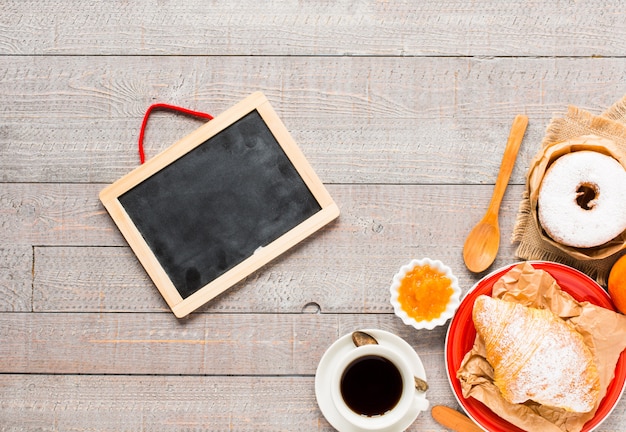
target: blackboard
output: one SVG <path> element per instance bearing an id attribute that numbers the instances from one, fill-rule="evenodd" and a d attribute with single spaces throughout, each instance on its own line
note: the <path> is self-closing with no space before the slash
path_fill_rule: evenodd
<path id="1" fill-rule="evenodd" d="M 185 316 L 337 217 L 339 210 L 269 104 L 264 95 L 255 93 L 102 191 L 100 198 L 133 250 L 176 316 Z"/>

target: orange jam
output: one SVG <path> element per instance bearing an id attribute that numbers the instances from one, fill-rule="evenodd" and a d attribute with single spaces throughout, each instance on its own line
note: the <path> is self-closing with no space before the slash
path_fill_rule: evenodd
<path id="1" fill-rule="evenodd" d="M 400 283 L 398 300 L 408 315 L 418 321 L 429 321 L 438 317 L 445 311 L 448 303 L 453 293 L 452 282 L 446 275 L 427 265 L 422 266 L 417 266 L 406 274 Z"/>

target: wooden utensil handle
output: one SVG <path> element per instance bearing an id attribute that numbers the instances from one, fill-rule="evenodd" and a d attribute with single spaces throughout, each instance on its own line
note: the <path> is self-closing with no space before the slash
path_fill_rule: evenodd
<path id="1" fill-rule="evenodd" d="M 468 417 L 458 411 L 448 407 L 439 405 L 432 408 L 431 413 L 435 420 L 445 427 L 457 432 L 484 432 L 484 430 L 478 426 Z"/>
<path id="2" fill-rule="evenodd" d="M 515 117 L 509 135 L 499 171 L 491 201 L 487 212 L 496 213 L 491 215 L 497 217 L 499 207 L 515 164 L 516 158 L 528 124 L 528 116 L 519 114 Z"/>

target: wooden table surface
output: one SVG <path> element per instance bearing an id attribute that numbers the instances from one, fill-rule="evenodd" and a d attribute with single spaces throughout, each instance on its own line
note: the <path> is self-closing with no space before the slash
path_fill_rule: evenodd
<path id="1" fill-rule="evenodd" d="M 570 103 L 598 114 L 626 94 L 626 11 L 619 0 L 545 1 L 375 0 L 202 2 L 198 0 L 42 1 L 3 0 L 0 6 L 0 338 L 0 431 L 278 431 L 333 430 L 317 406 L 314 385 L 316 367 L 323 353 L 339 337 L 358 328 L 381 328 L 403 337 L 421 357 L 430 380 L 429 402 L 458 408 L 444 369 L 445 326 L 430 331 L 407 328 L 392 312 L 387 289 L 396 270 L 411 259 L 425 256 L 445 261 L 457 275 L 464 293 L 485 274 L 471 274 L 461 261 L 464 238 L 487 208 L 513 116 L 523 112 L 531 120 L 500 211 L 502 246 L 491 270 L 518 261 L 510 239 L 529 164 L 553 115 L 561 115 Z M 259 89 L 265 94 L 342 210 L 338 220 L 183 320 L 174 317 L 97 198 L 100 190 L 138 166 L 137 139 L 143 114 L 151 103 L 165 102 L 217 115 Z M 202 121 L 164 112 L 151 117 L 145 141 L 148 159 L 198 127 Z M 622 399 L 598 431 L 626 431 L 626 402 Z M 427 411 L 409 429 L 413 431 L 443 431 Z"/>

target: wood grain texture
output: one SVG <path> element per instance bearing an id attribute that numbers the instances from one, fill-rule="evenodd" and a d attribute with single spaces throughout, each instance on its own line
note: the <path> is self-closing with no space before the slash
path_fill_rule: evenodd
<path id="1" fill-rule="evenodd" d="M 569 56 L 614 55 L 625 51 L 626 21 L 620 1 L 548 2 L 535 1 L 503 2 L 497 0 L 475 3 L 453 0 L 398 1 L 350 0 L 317 2 L 281 1 L 274 0 L 261 3 L 248 0 L 232 3 L 191 1 L 183 3 L 172 0 L 111 3 L 96 3 L 74 0 L 63 8 L 53 1 L 37 2 L 36 13 L 25 12 L 25 2 L 10 0 L 3 3 L 2 33 L 0 53 L 34 55 L 49 54 L 109 55 L 113 54 L 204 55 L 365 55 L 408 56 L 425 55 L 466 56 L 470 55 Z"/>
<path id="2" fill-rule="evenodd" d="M 339 336 L 364 327 L 380 328 L 398 334 L 416 349 L 426 366 L 430 402 L 459 409 L 444 368 L 445 326 L 431 331 L 414 331 L 393 315 L 387 294 L 391 278 L 400 265 L 415 257 L 439 258 L 451 266 L 465 292 L 483 275 L 468 272 L 460 254 L 465 236 L 487 208 L 513 116 L 526 113 L 531 120 L 500 212 L 501 247 L 493 269 L 516 261 L 515 246 L 509 242 L 529 163 L 538 150 L 551 117 L 563 114 L 571 103 L 597 115 L 626 94 L 626 15 L 619 0 L 546 1 L 376 0 L 229 2 L 146 0 L 109 2 L 4 0 L 0 6 L 0 405 L 0 431 L 314 431 L 334 430 L 319 410 L 314 391 L 314 374 L 322 354 Z M 340 219 L 183 320 L 174 318 L 99 201 L 99 191 L 138 166 L 137 139 L 142 118 L 150 103 L 165 102 L 217 115 L 258 89 L 264 93 L 341 209 Z M 149 121 L 145 142 L 149 159 L 201 125 L 202 121 L 159 111 Z M 597 432 L 626 430 L 626 403 L 623 397 Z M 409 431 L 444 432 L 428 413 L 423 413 Z"/>
<path id="3" fill-rule="evenodd" d="M 313 376 L 290 376 L 276 377 L 168 376 L 18 375 L 9 374 L 0 376 L 0 394 L 4 408 L 0 413 L 3 431 L 39 430 L 44 431 L 96 430 L 110 432 L 147 430 L 159 432 L 172 431 L 188 432 L 205 430 L 218 431 L 334 431 L 317 408 Z M 418 421 L 407 431 L 441 431 L 428 412 L 420 415 Z M 447 392 L 429 391 L 429 399 L 439 402 L 450 396 Z"/>
<path id="4" fill-rule="evenodd" d="M 324 183 L 493 183 L 514 115 L 522 113 L 530 116 L 530 124 L 511 181 L 520 185 L 553 115 L 565 113 L 569 103 L 599 114 L 626 94 L 626 59 L 447 58 L 329 57 L 226 57 L 216 61 L 211 57 L 84 57 L 50 56 L 31 61 L 28 57 L 0 57 L 0 105 L 12 108 L 0 112 L 0 150 L 11 157 L 0 158 L 0 180 L 7 182 L 113 182 L 138 166 L 137 139 L 144 112 L 152 102 L 166 102 L 218 115 L 256 90 L 263 91 Z M 198 127 L 201 122 L 170 113 L 158 113 L 149 121 L 145 142 L 147 157 L 152 157 Z"/>
<path id="5" fill-rule="evenodd" d="M 33 276 L 34 272 L 33 257 L 33 248 L 27 245 L 23 245 L 3 244 L 0 248 L 0 312 L 30 312 L 32 308 Z"/>
<path id="6" fill-rule="evenodd" d="M 80 245 L 97 244 L 104 245 L 111 244 L 110 239 L 115 238 L 122 240 L 121 234 L 117 233 L 113 225 L 108 223 L 110 219 L 105 209 L 98 200 L 97 195 L 104 185 L 48 184 L 36 183 L 4 184 L 0 193 L 0 225 L 5 231 L 5 243 L 19 245 L 40 245 L 53 244 Z"/>
<path id="7" fill-rule="evenodd" d="M 262 377 L 254 381 L 248 377 L 229 378 L 196 376 L 192 377 L 157 376 L 133 377 L 109 376 L 41 376 L 5 375 L 0 378 L 0 393 L 4 408 L 0 414 L 3 431 L 37 430 L 42 431 L 61 430 L 65 431 L 94 430 L 115 432 L 147 430 L 152 431 L 178 431 L 182 432 L 206 430 L 217 431 L 282 431 L 311 430 L 330 431 L 335 430 L 320 417 L 316 404 L 312 377 L 284 377 L 276 378 Z"/>
<path id="8" fill-rule="evenodd" d="M 428 396 L 431 404 L 445 404 L 456 408 L 446 376 L 442 370 L 444 329 L 427 332 L 411 331 L 393 316 L 304 314 L 204 316 L 185 321 L 182 328 L 173 330 L 170 314 L 106 314 L 98 317 L 94 314 L 11 314 L 2 319 L 2 329 L 12 328 L 11 337 L 24 335 L 23 340 L 29 348 L 16 350 L 16 344 L 1 348 L 0 397 L 3 401 L 0 416 L 4 430 L 60 429 L 91 428 L 98 430 L 136 430 L 138 424 L 151 430 L 190 430 L 185 428 L 209 428 L 213 430 L 311 430 L 332 430 L 315 405 L 313 372 L 323 352 L 336 338 L 355 329 L 372 326 L 394 332 L 407 340 L 421 356 L 430 385 Z M 626 402 L 621 400 L 602 430 L 617 431 L 626 411 Z M 439 430 L 429 413 L 423 413 L 409 431 Z M 15 374 L 5 372 L 27 363 L 30 371 L 44 370 L 49 373 Z M 247 352 L 251 348 L 250 337 L 255 337 L 256 357 Z M 112 359 L 113 364 L 94 363 L 99 357 Z M 226 323 L 232 329 L 227 333 L 210 329 L 225 328 Z M 117 371 L 113 375 L 96 373 L 105 369 Z M 165 369 L 174 373 L 156 374 L 152 372 Z M 69 369 L 75 373 L 48 374 Z M 150 370 L 149 375 L 134 374 L 141 370 Z M 82 349 L 83 356 L 68 355 Z M 175 336 L 176 340 L 167 341 L 167 336 Z M 100 331 L 93 330 L 95 320 Z M 275 331 L 287 328 L 292 331 Z M 204 360 L 200 365 L 192 363 Z"/>
<path id="9" fill-rule="evenodd" d="M 465 269 L 462 258 L 462 242 L 473 225 L 481 218 L 493 188 L 489 185 L 479 187 L 443 185 L 439 186 L 383 185 L 331 185 L 328 189 L 341 208 L 340 218 L 311 238 L 255 273 L 201 310 L 215 312 L 300 312 L 312 303 L 318 305 L 322 312 L 392 313 L 388 297 L 388 286 L 399 267 L 412 259 L 427 256 L 445 261 L 456 274 L 464 291 L 475 283 L 478 276 Z M 65 247 L 61 239 L 49 237 L 46 244 L 35 248 L 34 289 L 33 303 L 35 311 L 162 311 L 165 305 L 157 291 L 121 237 L 100 235 L 111 229 L 112 221 L 99 217 L 87 232 L 95 234 L 78 247 Z M 509 242 L 523 187 L 511 185 L 501 209 L 501 249 L 493 268 L 515 261 L 514 253 L 515 245 Z M 66 192 L 72 194 L 81 207 L 97 199 L 95 193 L 82 185 L 70 185 Z M 72 219 L 80 209 L 64 208 L 65 220 L 57 222 L 62 226 L 86 225 Z M 61 197 L 55 185 L 37 186 L 39 193 Z M 19 237 L 37 236 L 41 240 L 48 236 L 36 232 L 31 235 L 23 229 Z M 107 247 L 89 246 L 105 239 Z"/>
<path id="10" fill-rule="evenodd" d="M 493 185 L 412 185 L 338 184 L 328 186 L 328 191 L 342 209 L 339 229 L 345 229 L 357 237 L 393 232 L 395 226 L 421 227 L 425 232 L 426 238 L 421 239 L 422 246 L 436 246 L 437 242 L 451 243 L 463 237 L 474 221 L 466 218 L 480 216 L 486 207 L 493 189 Z M 4 184 L 0 196 L 0 224 L 6 231 L 5 242 L 11 244 L 30 244 L 41 246 L 75 245 L 82 246 L 120 246 L 126 244 L 98 199 L 98 193 L 105 185 L 100 184 L 19 183 Z M 503 205 L 503 211 L 509 219 L 503 230 L 511 231 L 524 186 L 512 185 L 507 190 Z M 418 231 L 406 232 L 411 238 L 404 239 L 407 244 L 419 244 Z M 385 248 L 399 247 L 395 244 L 380 244 Z M 440 232 L 445 225 L 451 232 Z M 445 239 L 446 235 L 455 235 L 450 239 Z"/>
<path id="11" fill-rule="evenodd" d="M 15 313 L 0 315 L 0 335 L 4 343 L 0 346 L 0 373 L 78 374 L 120 374 L 215 375 L 313 375 L 321 356 L 335 339 L 359 328 L 380 328 L 394 333 L 404 338 L 419 352 L 424 352 L 423 362 L 427 371 L 431 371 L 435 380 L 445 380 L 445 373 L 439 364 L 443 359 L 445 328 L 417 333 L 392 314 L 197 314 L 179 321 L 171 313 Z"/>

